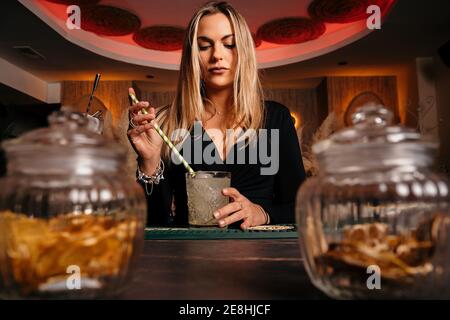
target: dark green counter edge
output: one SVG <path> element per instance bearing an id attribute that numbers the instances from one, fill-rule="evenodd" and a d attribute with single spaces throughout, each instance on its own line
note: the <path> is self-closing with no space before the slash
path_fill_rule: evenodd
<path id="1" fill-rule="evenodd" d="M 294 229 L 286 230 L 248 230 L 244 231 L 239 229 L 203 228 L 174 228 L 152 227 L 147 227 L 145 230 L 145 240 L 207 240 L 222 239 L 294 239 L 298 237 L 298 234 L 295 225 L 286 225 Z"/>

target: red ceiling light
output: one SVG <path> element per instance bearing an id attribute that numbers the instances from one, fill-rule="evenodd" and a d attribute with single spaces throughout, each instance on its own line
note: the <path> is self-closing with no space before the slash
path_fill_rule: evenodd
<path id="1" fill-rule="evenodd" d="M 315 0 L 309 5 L 308 9 L 309 15 L 313 18 L 329 23 L 349 23 L 365 19 L 369 16 L 366 12 L 367 8 L 371 5 L 378 5 L 383 13 L 388 8 L 392 1 L 390 0 Z"/>
<path id="2" fill-rule="evenodd" d="M 101 35 L 110 36 L 122 36 L 133 33 L 140 28 L 140 19 L 135 15 L 125 10 L 116 7 L 100 5 L 83 8 L 81 16 L 81 29 Z"/>
<path id="3" fill-rule="evenodd" d="M 152 26 L 141 29 L 134 34 L 133 38 L 136 43 L 145 48 L 154 50 L 167 51 L 173 51 L 182 49 L 185 31 L 183 28 L 172 26 Z"/>
<path id="4" fill-rule="evenodd" d="M 292 17 L 290 18 L 285 18 L 272 21 L 261 26 L 258 30 L 257 34 L 262 40 L 273 43 L 280 44 L 294 44 L 301 43 L 316 39 L 325 33 L 326 29 L 325 25 L 322 22 L 302 17 Z"/>
<path id="5" fill-rule="evenodd" d="M 76 5 L 81 6 L 94 5 L 101 1 L 99 0 L 46 0 L 46 1 L 54 3 L 62 4 L 67 5 Z"/>

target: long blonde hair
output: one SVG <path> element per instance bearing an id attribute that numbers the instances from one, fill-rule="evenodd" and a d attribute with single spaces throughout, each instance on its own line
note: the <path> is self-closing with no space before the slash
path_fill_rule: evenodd
<path id="1" fill-rule="evenodd" d="M 207 15 L 218 13 L 224 14 L 230 21 L 234 31 L 237 54 L 237 64 L 234 82 L 233 107 L 231 111 L 234 118 L 234 128 L 239 127 L 248 132 L 256 132 L 262 128 L 264 120 L 264 107 L 262 87 L 259 78 L 254 43 L 251 33 L 245 20 L 232 6 L 225 2 L 208 2 L 199 9 L 190 20 L 184 41 L 176 96 L 172 103 L 158 115 L 157 121 L 175 144 L 180 144 L 186 137 L 179 136 L 171 137 L 172 132 L 178 129 L 191 130 L 196 120 L 200 120 L 205 113 L 205 92 L 201 88 L 201 73 L 199 51 L 197 40 L 198 25 L 201 18 Z M 170 150 L 165 143 L 162 150 L 162 157 L 166 160 L 170 158 Z"/>

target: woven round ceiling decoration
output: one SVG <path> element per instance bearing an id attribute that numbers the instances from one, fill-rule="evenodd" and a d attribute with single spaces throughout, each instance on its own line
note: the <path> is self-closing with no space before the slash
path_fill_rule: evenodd
<path id="1" fill-rule="evenodd" d="M 252 33 L 252 37 L 254 42 L 255 48 L 257 48 L 262 44 L 262 40 L 261 37 L 260 37 L 256 34 Z"/>
<path id="2" fill-rule="evenodd" d="M 308 6 L 308 12 L 311 17 L 328 23 L 350 23 L 365 19 L 370 15 L 365 12 L 370 5 L 378 5 L 383 13 L 388 8 L 391 1 L 389 0 L 315 0 Z"/>
<path id="3" fill-rule="evenodd" d="M 257 34 L 262 40 L 273 43 L 280 44 L 294 44 L 301 43 L 316 39 L 325 33 L 326 29 L 325 25 L 322 22 L 302 17 L 291 17 L 289 18 L 284 18 L 271 21 L 263 25 L 258 29 Z"/>
<path id="4" fill-rule="evenodd" d="M 145 48 L 154 50 L 167 51 L 173 51 L 182 49 L 185 31 L 182 27 L 168 26 L 151 26 L 141 29 L 134 34 L 133 38 L 136 43 Z"/>
<path id="5" fill-rule="evenodd" d="M 140 28 L 140 19 L 135 15 L 125 10 L 116 7 L 101 5 L 96 5 L 83 8 L 81 16 L 81 27 L 83 30 L 106 36 L 122 36 L 133 33 Z"/>
<path id="6" fill-rule="evenodd" d="M 72 5 L 85 6 L 90 5 L 94 5 L 101 1 L 99 0 L 48 0 L 46 1 L 59 4 Z"/>

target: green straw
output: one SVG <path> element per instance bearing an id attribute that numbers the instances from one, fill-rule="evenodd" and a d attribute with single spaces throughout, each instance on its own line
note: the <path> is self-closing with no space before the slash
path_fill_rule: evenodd
<path id="1" fill-rule="evenodd" d="M 176 155 L 179 161 L 181 161 L 184 166 L 188 171 L 191 176 L 195 176 L 195 171 L 191 168 L 187 162 L 168 138 L 166 135 L 155 121 L 153 121 L 152 125 L 156 130 L 163 140 L 167 143 L 170 148 Z M 131 99 L 135 104 L 139 103 L 138 98 L 137 100 L 136 96 L 131 93 L 129 93 L 129 95 Z M 142 108 L 141 111 L 144 114 L 148 114 L 147 110 L 144 109 L 146 108 Z"/>

